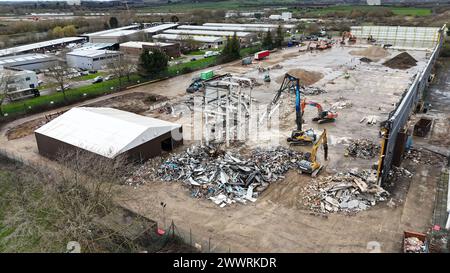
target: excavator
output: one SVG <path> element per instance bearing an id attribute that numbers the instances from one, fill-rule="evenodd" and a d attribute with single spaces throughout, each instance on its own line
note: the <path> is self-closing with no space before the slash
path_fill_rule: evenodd
<path id="1" fill-rule="evenodd" d="M 302 115 L 303 109 L 301 109 L 300 87 L 300 83 L 299 79 L 287 73 L 286 73 L 282 83 L 277 93 L 268 107 L 267 112 L 270 117 L 272 107 L 276 105 L 280 98 L 283 91 L 287 90 L 295 92 L 296 96 L 295 104 L 296 112 L 296 129 L 292 131 L 291 136 L 286 140 L 292 145 L 307 145 L 311 144 L 315 141 L 317 137 L 313 129 L 309 129 L 305 131 L 302 130 Z"/>
<path id="2" fill-rule="evenodd" d="M 318 113 L 317 117 L 313 118 L 312 120 L 321 124 L 330 122 L 334 122 L 338 115 L 337 113 L 329 110 L 323 110 L 322 106 L 319 103 L 310 101 L 306 103 L 306 99 L 303 99 L 301 103 L 302 115 L 303 116 L 306 105 L 316 107 L 318 111 Z"/>
<path id="3" fill-rule="evenodd" d="M 328 159 L 328 152 L 327 133 L 325 128 L 324 130 L 318 139 L 313 145 L 311 152 L 305 154 L 305 159 L 301 160 L 298 165 L 300 170 L 305 173 L 311 174 L 312 177 L 318 176 L 317 175 L 323 167 L 323 165 L 317 161 L 317 153 L 318 149 L 322 143 L 322 145 L 324 150 L 324 158 L 326 162 Z"/>
<path id="4" fill-rule="evenodd" d="M 351 32 L 345 31 L 344 31 L 342 35 L 342 38 L 340 43 L 344 45 L 345 45 L 345 39 L 348 39 L 348 42 L 351 43 L 355 43 L 356 41 L 356 36 L 354 36 Z"/>

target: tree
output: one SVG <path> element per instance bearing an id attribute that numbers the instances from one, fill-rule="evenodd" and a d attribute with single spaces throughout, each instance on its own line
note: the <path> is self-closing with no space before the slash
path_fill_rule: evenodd
<path id="1" fill-rule="evenodd" d="M 281 48 L 284 40 L 284 35 L 281 25 L 279 25 L 277 29 L 277 31 L 275 41 L 275 47 Z"/>
<path id="2" fill-rule="evenodd" d="M 119 26 L 119 22 L 117 18 L 115 17 L 110 17 L 109 22 L 109 26 L 112 28 L 117 28 Z"/>
<path id="3" fill-rule="evenodd" d="M 270 30 L 268 30 L 264 38 L 263 37 L 262 46 L 263 48 L 268 50 L 272 50 L 273 48 L 273 44 L 272 35 Z"/>
<path id="4" fill-rule="evenodd" d="M 146 50 L 141 54 L 140 59 L 140 69 L 145 75 L 150 76 L 155 76 L 160 74 L 166 71 L 167 70 L 169 58 L 168 57 L 165 53 L 160 50 L 156 49 L 151 50 L 153 51 Z"/>
<path id="5" fill-rule="evenodd" d="M 57 26 L 53 28 L 52 33 L 53 37 L 60 37 L 58 38 L 64 37 L 64 32 L 62 27 L 58 26 Z"/>
<path id="6" fill-rule="evenodd" d="M 69 25 L 65 26 L 62 30 L 64 34 L 65 37 L 74 36 L 76 36 L 77 32 L 75 26 L 73 25 Z"/>
<path id="7" fill-rule="evenodd" d="M 13 75 L 8 71 L 4 69 L 1 69 L 0 72 L 0 115 L 3 116 L 3 112 L 2 107 L 4 101 L 6 100 L 8 93 L 9 82 L 11 81 Z"/>
<path id="8" fill-rule="evenodd" d="M 59 61 L 57 65 L 49 68 L 49 71 L 47 75 L 50 78 L 57 84 L 61 91 L 63 95 L 65 103 L 66 101 L 67 103 L 66 90 L 65 86 L 68 82 L 68 78 L 66 81 L 66 79 L 69 73 L 68 70 L 69 69 L 66 63 L 62 61 Z"/>
<path id="9" fill-rule="evenodd" d="M 225 62 L 229 62 L 237 59 L 240 58 L 240 42 L 235 32 L 232 38 L 228 37 L 225 45 L 221 53 L 220 62 L 224 63 Z"/>
<path id="10" fill-rule="evenodd" d="M 308 25 L 305 31 L 306 31 L 307 34 L 314 34 L 319 32 L 320 30 L 320 28 L 318 24 L 316 23 L 312 23 Z"/>
<path id="11" fill-rule="evenodd" d="M 123 77 L 127 77 L 127 81 L 130 82 L 130 76 L 132 72 L 136 70 L 136 65 L 134 61 L 126 55 L 120 54 L 115 60 L 108 64 L 108 67 L 111 72 L 119 81 L 119 90 L 121 90 Z"/>

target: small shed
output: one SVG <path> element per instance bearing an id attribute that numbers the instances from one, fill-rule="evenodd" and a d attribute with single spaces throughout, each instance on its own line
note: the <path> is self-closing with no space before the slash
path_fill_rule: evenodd
<path id="1" fill-rule="evenodd" d="M 87 151 L 108 158 L 113 159 L 123 154 L 128 159 L 141 161 L 158 155 L 165 151 L 170 151 L 177 146 L 183 143 L 181 125 L 120 110 L 109 108 L 75 107 L 39 128 L 35 132 L 35 137 L 40 155 L 55 159 L 61 152 L 77 149 Z"/>

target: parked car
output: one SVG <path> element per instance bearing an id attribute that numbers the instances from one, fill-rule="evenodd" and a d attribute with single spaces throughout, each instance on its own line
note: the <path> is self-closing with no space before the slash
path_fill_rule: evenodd
<path id="1" fill-rule="evenodd" d="M 219 52 L 217 51 L 206 51 L 204 55 L 204 58 L 206 58 L 219 55 Z"/>
<path id="2" fill-rule="evenodd" d="M 95 70 L 89 70 L 88 73 L 93 74 L 95 74 L 99 71 Z"/>
<path id="3" fill-rule="evenodd" d="M 194 58 L 191 58 L 190 62 L 191 61 L 196 61 L 198 59 Z"/>
<path id="4" fill-rule="evenodd" d="M 66 90 L 70 88 L 70 84 L 64 84 L 63 86 L 63 90 Z M 61 87 L 57 87 L 56 91 L 59 92 L 63 91 L 62 90 Z"/>
<path id="5" fill-rule="evenodd" d="M 111 74 L 112 75 L 107 75 L 104 79 L 104 81 L 107 81 L 113 79 L 115 76 Z"/>
<path id="6" fill-rule="evenodd" d="M 79 73 L 83 76 L 89 75 L 89 72 L 87 71 L 82 71 Z"/>
<path id="7" fill-rule="evenodd" d="M 93 81 L 94 85 L 96 83 L 99 83 L 103 81 L 103 77 L 99 76 L 98 76 L 94 78 Z"/>

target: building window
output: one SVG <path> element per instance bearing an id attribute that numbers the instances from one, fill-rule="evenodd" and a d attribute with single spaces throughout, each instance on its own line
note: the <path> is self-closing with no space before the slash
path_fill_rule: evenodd
<path id="1" fill-rule="evenodd" d="M 30 81 L 30 77 L 26 77 L 25 81 L 26 79 L 26 81 Z"/>

